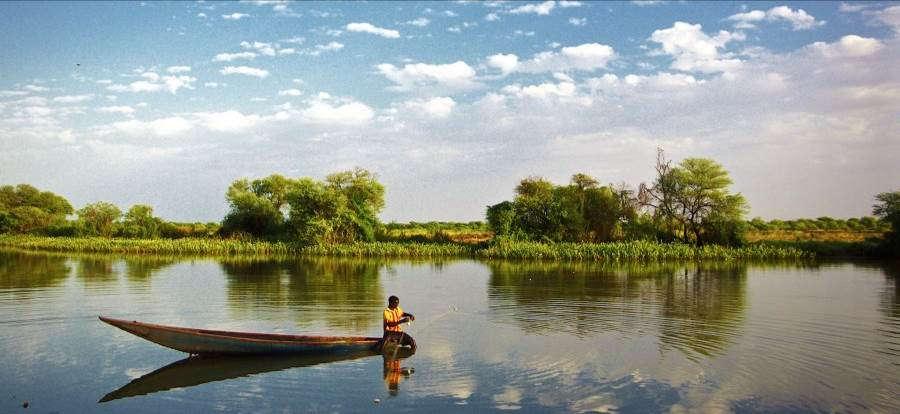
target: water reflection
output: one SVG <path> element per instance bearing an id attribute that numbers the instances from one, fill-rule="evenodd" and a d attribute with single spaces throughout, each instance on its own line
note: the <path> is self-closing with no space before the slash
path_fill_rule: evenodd
<path id="1" fill-rule="evenodd" d="M 117 279 L 117 274 L 113 265 L 115 259 L 99 256 L 86 256 L 78 259 L 78 264 L 75 276 L 86 284 L 95 285 L 101 285 L 113 282 Z"/>
<path id="2" fill-rule="evenodd" d="M 140 377 L 107 394 L 97 402 L 101 403 L 129 397 L 151 394 L 178 388 L 186 388 L 208 383 L 290 369 L 358 359 L 378 355 L 373 351 L 363 351 L 349 354 L 322 354 L 286 356 L 276 356 L 190 357 L 172 363 Z"/>
<path id="3" fill-rule="evenodd" d="M 729 339 L 739 331 L 745 306 L 747 264 L 650 264 L 613 266 L 585 263 L 539 263 L 491 262 L 488 295 L 492 320 L 499 322 L 514 320 L 526 332 L 550 335 L 560 332 L 585 337 L 604 332 L 612 332 L 628 337 L 639 335 L 655 327 L 663 346 L 680 350 L 691 357 L 706 356 L 722 351 L 729 344 Z"/>
<path id="4" fill-rule="evenodd" d="M 322 320 L 331 328 L 342 331 L 365 332 L 379 327 L 382 303 L 385 297 L 379 278 L 379 272 L 386 265 L 378 260 L 306 258 L 295 260 L 263 261 L 259 260 L 224 261 L 220 264 L 226 275 L 229 306 L 236 312 L 249 312 L 261 306 L 285 308 L 299 312 L 297 321 L 302 324 L 314 320 Z"/>
<path id="5" fill-rule="evenodd" d="M 134 282 L 146 282 L 150 280 L 152 276 L 162 269 L 179 262 L 179 258 L 160 256 L 128 256 L 124 258 L 125 268 L 125 274 L 129 281 Z"/>
<path id="6" fill-rule="evenodd" d="M 63 283 L 69 276 L 71 269 L 64 256 L 48 256 L 44 254 L 36 254 L 25 252 L 0 250 L 0 289 L 18 289 L 45 288 L 57 286 Z"/>

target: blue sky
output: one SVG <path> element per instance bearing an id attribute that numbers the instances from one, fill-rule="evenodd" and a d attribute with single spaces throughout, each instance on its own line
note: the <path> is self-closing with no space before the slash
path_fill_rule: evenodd
<path id="1" fill-rule="evenodd" d="M 577 172 L 589 173 L 604 182 L 635 185 L 652 179 L 655 149 L 662 146 L 675 161 L 690 156 L 713 157 L 731 171 L 735 189 L 749 198 L 752 216 L 785 218 L 827 215 L 845 217 L 869 214 L 874 193 L 895 190 L 900 176 L 898 41 L 900 6 L 889 3 L 532 2 L 306 3 L 254 2 L 0 3 L 0 184 L 30 183 L 68 197 L 77 207 L 104 199 L 126 208 L 135 203 L 151 203 L 162 217 L 178 220 L 219 220 L 226 211 L 224 191 L 233 179 L 278 174 L 319 177 L 358 165 L 376 172 L 388 190 L 383 220 L 482 220 L 485 206 L 510 198 L 518 179 L 535 174 L 561 183 Z"/>

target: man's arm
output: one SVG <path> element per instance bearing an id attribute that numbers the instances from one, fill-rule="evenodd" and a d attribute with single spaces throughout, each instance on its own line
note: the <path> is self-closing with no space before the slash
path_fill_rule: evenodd
<path id="1" fill-rule="evenodd" d="M 388 327 L 394 327 L 410 321 L 409 317 L 404 317 L 399 320 L 400 321 L 392 322 L 388 321 L 384 321 L 384 325 Z M 406 315 L 405 313 L 404 316 Z M 411 316 L 413 315 L 408 315 Z"/>
<path id="2" fill-rule="evenodd" d="M 408 320 L 413 321 L 415 320 L 415 318 L 412 314 L 404 312 L 401 316 L 405 317 L 403 318 L 408 318 Z"/>

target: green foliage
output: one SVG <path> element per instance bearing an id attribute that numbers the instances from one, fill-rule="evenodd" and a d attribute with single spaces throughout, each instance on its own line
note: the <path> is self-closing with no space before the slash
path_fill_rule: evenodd
<path id="1" fill-rule="evenodd" d="M 121 227 L 120 232 L 124 237 L 139 238 L 158 238 L 161 234 L 162 220 L 153 216 L 153 208 L 148 205 L 136 204 L 131 207 L 125 215 Z"/>
<path id="2" fill-rule="evenodd" d="M 698 158 L 686 158 L 678 166 L 672 167 L 660 150 L 657 161 L 657 178 L 651 187 L 642 186 L 641 198 L 644 205 L 651 208 L 660 228 L 672 238 L 680 240 L 685 243 L 704 244 L 729 244 L 740 243 L 744 237 L 741 233 L 747 228 L 742 224 L 743 216 L 747 209 L 747 203 L 742 195 L 729 193 L 728 188 L 732 182 L 727 173 L 721 165 L 710 159 Z"/>
<path id="3" fill-rule="evenodd" d="M 888 254 L 900 257 L 900 191 L 888 192 L 876 194 L 877 203 L 873 207 L 873 214 L 879 217 L 885 222 L 890 224 L 891 229 L 885 236 L 884 248 Z"/>
<path id="4" fill-rule="evenodd" d="M 374 241 L 376 229 L 381 225 L 377 216 L 384 206 L 384 188 L 368 170 L 358 169 L 331 174 L 322 182 L 307 178 L 287 178 L 277 174 L 251 181 L 244 179 L 235 181 L 226 193 L 231 209 L 222 223 L 222 234 L 233 236 L 243 234 L 258 238 L 296 240 L 306 244 L 349 242 L 358 240 Z"/>
<path id="5" fill-rule="evenodd" d="M 34 187 L 26 184 L 20 184 L 14 187 L 10 185 L 0 186 L 0 233 L 32 233 L 45 232 L 50 228 L 64 223 L 66 215 L 71 214 L 73 210 L 71 204 L 64 198 L 48 191 L 42 192 Z"/>
<path id="6" fill-rule="evenodd" d="M 513 203 L 509 201 L 503 201 L 503 202 L 487 207 L 486 217 L 488 224 L 492 231 L 497 235 L 508 235 L 512 234 L 515 222 L 515 207 Z"/>
<path id="7" fill-rule="evenodd" d="M 111 203 L 101 201 L 93 204 L 89 204 L 76 212 L 82 235 L 95 236 L 110 237 L 117 231 L 117 222 L 122 214 L 120 209 Z"/>

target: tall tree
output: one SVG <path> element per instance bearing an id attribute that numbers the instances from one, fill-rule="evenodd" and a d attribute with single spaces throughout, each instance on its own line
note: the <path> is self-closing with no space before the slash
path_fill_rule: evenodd
<path id="1" fill-rule="evenodd" d="M 116 230 L 116 222 L 121 216 L 121 210 L 116 206 L 108 202 L 100 202 L 89 204 L 76 212 L 84 234 L 88 235 L 108 237 L 112 236 Z"/>
<path id="2" fill-rule="evenodd" d="M 0 186 L 0 233 L 9 232 L 21 232 L 21 233 L 45 230 L 49 227 L 64 224 L 66 215 L 73 213 L 72 205 L 64 198 L 49 191 L 41 191 L 29 184 L 20 184 L 14 187 L 10 185 Z"/>
<path id="3" fill-rule="evenodd" d="M 877 194 L 875 198 L 877 202 L 873 207 L 873 214 L 890 224 L 891 229 L 885 236 L 885 246 L 888 250 L 889 254 L 896 256 L 900 256 L 900 190 L 892 192 L 886 192 Z"/>

